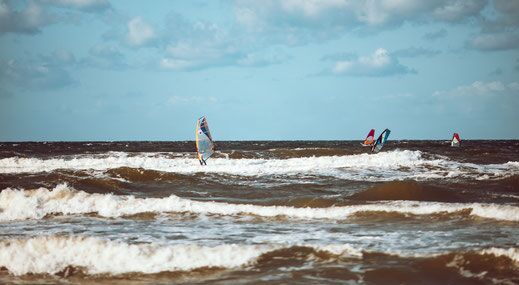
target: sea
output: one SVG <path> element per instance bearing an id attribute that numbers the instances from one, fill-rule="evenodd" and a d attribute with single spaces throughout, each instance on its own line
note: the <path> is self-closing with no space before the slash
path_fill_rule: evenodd
<path id="1" fill-rule="evenodd" d="M 358 141 L 217 141 L 215 154 L 203 166 L 197 161 L 194 141 L 165 142 L 0 142 L 0 284 L 519 284 L 519 140 L 464 140 L 460 148 L 450 147 L 450 141 L 402 141 L 390 140 L 379 153 L 373 154 Z"/>

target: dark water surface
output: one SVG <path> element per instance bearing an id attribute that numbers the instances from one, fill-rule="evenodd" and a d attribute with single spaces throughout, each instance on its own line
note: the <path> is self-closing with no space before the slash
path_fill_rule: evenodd
<path id="1" fill-rule="evenodd" d="M 193 141 L 181 142 L 106 142 L 0 143 L 0 283 L 161 284 L 182 283 L 237 284 L 324 284 L 519 284 L 519 141 L 464 141 L 460 148 L 451 148 L 448 141 L 389 141 L 380 154 L 371 154 L 356 141 L 281 141 L 217 142 L 217 153 L 202 167 L 196 159 Z"/>

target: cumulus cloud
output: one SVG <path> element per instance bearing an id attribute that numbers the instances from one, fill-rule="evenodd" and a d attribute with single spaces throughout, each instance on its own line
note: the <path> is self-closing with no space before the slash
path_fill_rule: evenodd
<path id="1" fill-rule="evenodd" d="M 399 63 L 397 59 L 391 56 L 389 52 L 383 48 L 379 48 L 372 53 L 372 55 L 359 57 L 353 60 L 336 61 L 331 73 L 337 75 L 360 76 L 388 76 L 400 74 L 415 73 L 417 72 Z"/>
<path id="2" fill-rule="evenodd" d="M 437 91 L 433 93 L 434 96 L 457 97 L 482 96 L 490 96 L 503 94 L 510 95 L 519 95 L 519 83 L 515 82 L 508 83 L 504 83 L 500 81 L 484 82 L 480 81 L 476 81 L 471 84 L 459 86 L 450 90 L 441 91 Z"/>
<path id="3" fill-rule="evenodd" d="M 154 38 L 155 40 L 156 34 L 154 28 L 140 17 L 135 17 L 130 20 L 127 24 L 127 39 L 129 44 L 133 46 L 142 46 L 151 43 Z"/>
<path id="4" fill-rule="evenodd" d="M 260 48 L 248 41 L 247 34 L 237 33 L 232 33 L 226 28 L 214 23 L 200 21 L 190 22 L 185 20 L 177 15 L 172 15 L 168 19 L 167 30 L 174 30 L 176 35 L 169 35 L 166 39 L 169 43 L 166 48 L 166 52 L 159 64 L 163 69 L 176 70 L 197 70 L 219 66 L 233 66 L 260 67 L 280 63 L 288 60 L 289 56 L 278 49 Z M 178 38 L 178 34 L 185 35 Z"/>
<path id="5" fill-rule="evenodd" d="M 399 0 L 354 1 L 346 0 L 325 0 L 321 1 L 309 0 L 290 0 L 286 1 L 276 0 L 254 1 L 243 0 L 236 2 L 234 11 L 237 22 L 251 31 L 269 34 L 271 38 L 275 38 L 286 43 L 298 43 L 309 40 L 319 40 L 325 38 L 332 38 L 339 34 L 349 31 L 356 31 L 363 29 L 378 31 L 399 26 L 406 22 L 422 23 L 430 21 L 455 22 L 479 15 L 486 4 L 486 0 L 460 0 L 456 1 L 444 0 L 425 1 Z"/>
<path id="6" fill-rule="evenodd" d="M 467 47 L 482 51 L 492 51 L 516 49 L 519 48 L 519 1 L 496 0 L 491 2 L 493 5 L 494 11 L 490 16 L 486 15 L 482 15 L 481 20 L 479 21 L 481 29 L 480 33 L 475 35 L 467 41 Z"/>
<path id="7" fill-rule="evenodd" d="M 20 11 L 14 9 L 10 3 L 6 1 L 0 1 L 0 34 L 7 33 L 35 34 L 41 32 L 41 28 L 52 23 L 53 21 L 52 17 L 48 14 L 47 14 L 43 8 L 34 2 L 30 2 Z"/>

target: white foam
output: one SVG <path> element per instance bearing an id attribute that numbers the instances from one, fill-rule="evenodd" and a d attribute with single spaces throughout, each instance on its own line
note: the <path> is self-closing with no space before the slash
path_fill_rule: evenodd
<path id="1" fill-rule="evenodd" d="M 166 271 L 182 271 L 205 267 L 218 267 L 233 268 L 247 264 L 262 254 L 276 248 L 272 246 L 252 245 L 222 245 L 211 247 L 196 245 L 176 245 L 162 246 L 151 244 L 129 244 L 90 237 L 77 237 L 44 236 L 27 239 L 0 241 L 0 266 L 6 267 L 12 274 L 21 275 L 32 273 L 41 273 L 54 274 L 63 270 L 68 266 L 72 266 L 84 268 L 88 274 L 120 274 L 132 272 L 155 273 Z"/>
<path id="2" fill-rule="evenodd" d="M 5 266 L 13 275 L 38 274 L 55 274 L 63 270 L 68 266 L 81 267 L 88 274 L 106 274 L 115 275 L 133 272 L 149 274 L 167 271 L 185 271 L 205 267 L 213 267 L 234 268 L 253 263 L 262 254 L 283 248 L 294 246 L 290 244 L 280 245 L 265 244 L 255 245 L 247 245 L 227 244 L 212 246 L 206 246 L 194 244 L 163 245 L 157 244 L 130 244 L 93 237 L 71 236 L 40 236 L 27 239 L 12 239 L 0 241 L 0 267 Z M 338 255 L 350 255 L 357 258 L 363 254 L 346 245 L 298 245 L 308 247 Z"/>
<path id="3" fill-rule="evenodd" d="M 490 248 L 480 251 L 481 254 L 491 254 L 495 256 L 505 256 L 509 258 L 514 261 L 518 266 L 519 264 L 519 248 L 510 248 L 506 249 L 500 248 Z"/>
<path id="4" fill-rule="evenodd" d="M 63 271 L 69 266 L 80 268 L 87 274 L 101 274 L 116 275 L 128 273 L 137 273 L 150 274 L 169 271 L 189 271 L 194 269 L 214 267 L 223 268 L 236 268 L 254 264 L 261 255 L 277 250 L 298 246 L 308 247 L 320 251 L 325 251 L 331 254 L 353 258 L 362 258 L 364 252 L 370 252 L 360 249 L 356 249 L 347 244 L 225 244 L 210 246 L 195 244 L 179 244 L 139 243 L 133 244 L 96 237 L 51 235 L 28 238 L 15 238 L 0 240 L 0 267 L 5 267 L 12 275 L 41 274 L 55 274 Z M 491 254 L 510 258 L 518 265 L 519 248 L 489 248 L 475 252 L 479 254 Z M 387 254 L 395 254 L 402 257 L 431 257 L 450 253 L 445 252 L 417 255 L 419 256 L 387 252 Z"/>
<path id="5" fill-rule="evenodd" d="M 95 170 L 102 171 L 122 167 L 138 168 L 183 174 L 212 173 L 246 176 L 291 175 L 321 175 L 354 180 L 383 181 L 398 179 L 427 179 L 460 177 L 467 176 L 472 178 L 485 179 L 519 174 L 519 165 L 516 161 L 500 164 L 482 165 L 452 161 L 441 157 L 430 159 L 424 158 L 421 151 L 395 150 L 373 154 L 363 154 L 340 156 L 307 157 L 283 159 L 238 159 L 212 158 L 207 166 L 201 167 L 196 159 L 184 157 L 174 157 L 162 153 L 152 154 L 143 153 L 130 156 L 126 153 L 120 152 L 114 152 L 103 155 L 77 156 L 45 159 L 15 157 L 0 159 L 0 173 L 26 173 L 49 172 L 60 169 L 81 170 Z"/>
<path id="6" fill-rule="evenodd" d="M 305 219 L 345 219 L 359 212 L 392 212 L 416 215 L 426 215 L 464 211 L 470 211 L 470 215 L 498 220 L 519 221 L 519 207 L 508 205 L 473 203 L 448 203 L 404 201 L 385 201 L 367 204 L 337 207 L 319 208 L 302 208 L 283 206 L 263 206 L 248 204 L 232 204 L 220 202 L 195 201 L 172 195 L 165 198 L 137 198 L 133 196 L 120 196 L 109 194 L 92 194 L 75 190 L 62 183 L 52 190 L 42 188 L 35 190 L 22 190 L 6 189 L 0 192 L 0 221 L 5 221 L 25 219 L 40 219 L 50 214 L 60 214 L 64 215 L 94 213 L 104 217 L 117 217 L 149 212 L 159 213 L 172 212 L 186 212 L 198 214 L 237 215 L 253 215 L 265 217 L 285 216 L 290 218 Z"/>

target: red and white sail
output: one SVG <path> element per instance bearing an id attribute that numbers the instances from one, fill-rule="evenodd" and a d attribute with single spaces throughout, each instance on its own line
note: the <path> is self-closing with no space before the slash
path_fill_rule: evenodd
<path id="1" fill-rule="evenodd" d="M 452 138 L 451 145 L 453 147 L 459 147 L 461 143 L 461 140 L 458 133 L 454 133 Z"/>

